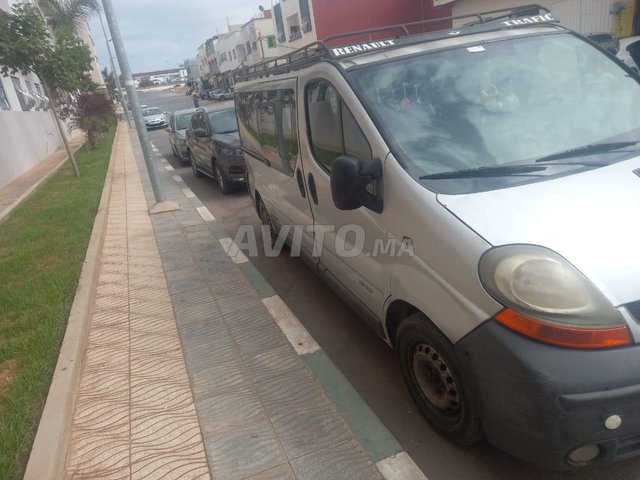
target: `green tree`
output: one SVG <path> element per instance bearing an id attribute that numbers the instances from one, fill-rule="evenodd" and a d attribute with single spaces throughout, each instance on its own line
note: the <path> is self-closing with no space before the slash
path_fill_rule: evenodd
<path id="1" fill-rule="evenodd" d="M 39 0 L 39 5 L 47 19 L 49 25 L 55 33 L 56 37 L 62 32 L 67 31 L 78 33 L 79 30 L 87 21 L 92 14 L 101 11 L 100 0 Z"/>
<path id="2" fill-rule="evenodd" d="M 149 86 L 153 86 L 156 84 L 149 78 L 151 77 L 144 77 L 140 80 L 139 86 L 140 88 L 151 87 Z"/>
<path id="3" fill-rule="evenodd" d="M 102 69 L 102 75 L 104 79 L 110 98 L 115 99 L 119 99 L 119 93 L 117 90 L 116 82 L 116 78 L 114 72 L 109 71 L 106 67 Z"/>
<path id="4" fill-rule="evenodd" d="M 83 42 L 69 30 L 59 30 L 55 43 L 50 35 L 44 20 L 37 8 L 27 4 L 17 4 L 12 7 L 11 15 L 0 16 L 0 73 L 5 74 L 19 72 L 26 74 L 31 71 L 39 77 L 47 95 L 51 99 L 53 113 L 75 173 L 79 177 L 79 172 L 56 108 L 56 94 L 74 93 L 80 90 L 93 90 L 95 87 L 88 74 L 91 70 L 91 53 Z"/>

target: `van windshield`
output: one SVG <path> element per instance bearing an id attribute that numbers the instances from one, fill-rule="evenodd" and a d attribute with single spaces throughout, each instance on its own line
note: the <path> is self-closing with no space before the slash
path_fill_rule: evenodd
<path id="1" fill-rule="evenodd" d="M 468 171 L 470 178 L 477 169 L 486 178 L 488 169 L 509 165 L 533 164 L 539 166 L 533 173 L 519 168 L 500 168 L 500 176 L 515 175 L 520 182 L 555 174 L 555 168 L 544 167 L 537 160 L 562 152 L 604 142 L 640 139 L 640 84 L 603 53 L 572 34 L 553 34 L 491 42 L 389 61 L 357 69 L 350 73 L 364 94 L 365 102 L 378 122 L 394 153 L 415 177 L 429 177 L 440 173 L 441 180 L 423 180 L 439 192 L 441 185 L 447 193 L 456 193 L 454 185 L 459 180 L 444 180 L 451 172 Z M 591 158 L 582 152 L 579 161 L 583 169 Z M 478 190 L 501 188 L 497 185 L 477 185 Z M 564 165 L 572 160 L 563 155 Z"/>

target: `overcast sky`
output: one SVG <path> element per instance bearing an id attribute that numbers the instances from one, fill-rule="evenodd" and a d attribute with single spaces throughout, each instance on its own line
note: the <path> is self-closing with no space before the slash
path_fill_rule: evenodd
<path id="1" fill-rule="evenodd" d="M 231 24 L 244 23 L 257 13 L 259 4 L 269 9 L 270 0 L 112 0 L 131 67 L 133 73 L 175 68 L 187 58 L 196 57 L 197 47 L 209 37 L 216 34 L 216 28 L 221 33 L 226 31 L 227 17 Z M 101 66 L 111 69 L 103 35 L 98 18 L 95 16 L 89 21 Z"/>

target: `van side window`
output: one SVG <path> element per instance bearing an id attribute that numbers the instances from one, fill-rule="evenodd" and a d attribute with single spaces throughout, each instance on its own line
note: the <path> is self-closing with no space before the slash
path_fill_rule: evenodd
<path id="1" fill-rule="evenodd" d="M 292 177 L 298 158 L 298 146 L 295 101 L 295 93 L 293 89 L 278 89 L 255 92 L 243 92 L 237 94 L 238 102 L 238 115 L 240 122 L 240 130 L 243 146 L 268 161 L 271 167 Z"/>
<path id="2" fill-rule="evenodd" d="M 351 113 L 338 94 L 334 87 L 325 81 L 317 81 L 308 85 L 306 89 L 306 96 L 310 143 L 316 161 L 329 173 L 336 158 L 343 155 L 350 155 L 356 157 L 363 165 L 368 163 L 372 158 L 371 148 L 365 136 Z"/>

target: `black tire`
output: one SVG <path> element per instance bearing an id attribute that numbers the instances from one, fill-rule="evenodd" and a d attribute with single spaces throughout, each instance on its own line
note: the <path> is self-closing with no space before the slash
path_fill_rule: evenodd
<path id="1" fill-rule="evenodd" d="M 421 313 L 415 313 L 404 320 L 398 328 L 396 339 L 396 349 L 402 372 L 410 393 L 420 410 L 432 426 L 444 437 L 457 444 L 466 446 L 480 441 L 483 437 L 481 426 L 473 400 L 462 376 L 453 346 L 445 336 Z"/>
<path id="2" fill-rule="evenodd" d="M 189 150 L 187 154 L 188 156 L 190 165 L 193 173 L 196 178 L 202 178 L 204 175 L 198 168 L 196 165 L 192 155 L 190 151 Z"/>
<path id="3" fill-rule="evenodd" d="M 273 248 L 275 246 L 278 235 L 278 232 L 277 232 L 270 215 L 263 201 L 260 199 L 258 202 L 258 211 L 260 220 L 262 224 L 269 227 L 271 247 Z"/>
<path id="4" fill-rule="evenodd" d="M 221 190 L 222 194 L 226 195 L 230 193 L 232 189 L 230 182 L 226 179 L 220 170 L 215 160 L 212 160 L 214 175 L 215 175 L 216 181 Z"/>

